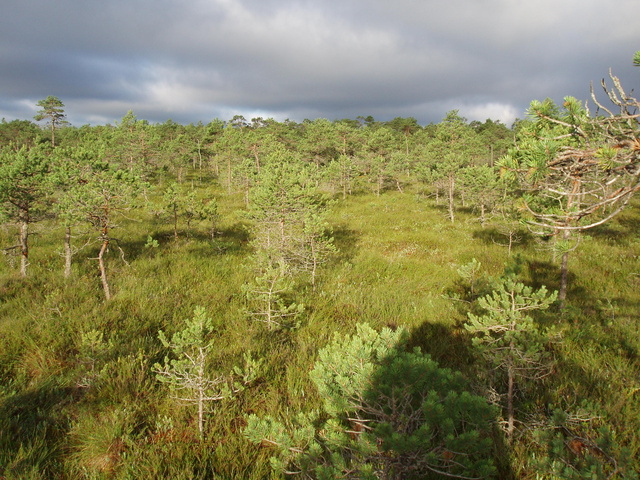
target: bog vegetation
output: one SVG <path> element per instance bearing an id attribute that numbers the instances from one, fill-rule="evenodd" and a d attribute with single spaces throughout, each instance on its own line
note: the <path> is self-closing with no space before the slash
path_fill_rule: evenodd
<path id="1" fill-rule="evenodd" d="M 0 479 L 97 479 L 428 478 L 635 479 L 640 469 L 640 213 L 634 194 L 640 186 L 638 103 L 613 76 L 589 109 L 577 100 L 533 102 L 526 118 L 509 127 L 495 121 L 469 122 L 453 110 L 439 123 L 420 127 L 413 118 L 293 121 L 236 118 L 196 125 L 150 124 L 129 112 L 115 125 L 73 127 L 65 123 L 64 104 L 54 96 L 38 102 L 40 126 L 24 119 L 0 124 L 0 441 Z"/>

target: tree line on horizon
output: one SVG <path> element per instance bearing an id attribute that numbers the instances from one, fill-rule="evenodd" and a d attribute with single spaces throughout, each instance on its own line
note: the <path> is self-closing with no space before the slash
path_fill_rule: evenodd
<path id="1" fill-rule="evenodd" d="M 370 189 L 378 196 L 386 189 L 394 188 L 402 192 L 405 184 L 419 183 L 438 201 L 444 197 L 450 222 L 455 222 L 456 202 L 476 208 L 483 226 L 488 212 L 500 214 L 512 232 L 518 222 L 526 222 L 537 235 L 554 237 L 556 253 L 562 256 L 562 279 L 559 297 L 561 304 L 566 298 L 569 253 L 578 243 L 579 233 L 606 222 L 623 209 L 638 189 L 636 119 L 637 100 L 625 92 L 618 79 L 612 76 L 613 87 L 603 83 L 604 92 L 619 111 L 615 113 L 591 94 L 599 112 L 594 117 L 583 103 L 568 96 L 561 107 L 549 99 L 532 102 L 526 119 L 515 123 L 512 130 L 497 121 L 469 122 L 453 110 L 439 123 L 421 127 L 414 118 L 396 118 L 388 122 L 377 122 L 371 117 L 333 121 L 321 119 L 299 123 L 258 118 L 248 121 L 239 114 L 227 122 L 216 119 L 208 124 L 180 125 L 170 121 L 154 125 L 139 119 L 130 111 L 116 125 L 71 127 L 66 124 L 63 102 L 51 95 L 40 102 L 36 120 L 45 120 L 50 140 L 43 136 L 43 131 L 30 121 L 18 120 L 0 123 L 1 167 L 5 172 L 0 194 L 6 216 L 20 224 L 20 244 L 7 247 L 19 249 L 22 257 L 21 274 L 27 275 L 29 224 L 37 221 L 41 205 L 60 209 L 59 217 L 69 225 L 83 217 L 100 232 L 105 252 L 112 222 L 103 206 L 108 201 L 113 216 L 149 186 L 149 181 L 172 175 L 179 186 L 187 169 L 214 176 L 229 192 L 243 190 L 247 209 L 250 205 L 251 189 L 261 184 L 261 174 L 270 157 L 295 164 L 294 170 L 304 165 L 307 178 L 343 198 L 359 189 Z M 214 216 L 213 199 L 209 199 L 209 208 L 192 205 L 184 215 L 191 218 Z M 177 236 L 179 190 L 164 192 L 172 197 L 174 232 Z M 104 195 L 73 217 L 70 211 L 83 209 L 78 205 L 99 191 Z M 100 269 L 107 298 L 109 294 L 101 252 Z M 289 174 L 300 177 L 300 171 Z"/>

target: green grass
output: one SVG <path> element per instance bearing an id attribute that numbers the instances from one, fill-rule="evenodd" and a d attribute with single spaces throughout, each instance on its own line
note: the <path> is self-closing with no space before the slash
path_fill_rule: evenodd
<path id="1" fill-rule="evenodd" d="M 445 366 L 458 369 L 476 381 L 478 367 L 469 339 L 461 327 L 469 307 L 457 268 L 476 258 L 486 276 L 499 276 L 510 259 L 491 224 L 482 229 L 471 211 L 459 211 L 454 225 L 434 202 L 411 193 L 387 192 L 378 197 L 370 193 L 349 197 L 335 205 L 329 219 L 339 253 L 321 269 L 316 290 L 300 282 L 296 300 L 307 306 L 299 329 L 289 332 L 272 332 L 241 314 L 246 304 L 240 286 L 252 276 L 247 265 L 250 251 L 241 195 L 228 196 L 216 189 L 221 215 L 218 238 L 211 242 L 205 225 L 195 225 L 188 239 L 184 230 L 175 242 L 170 224 L 143 211 L 136 212 L 113 232 L 125 254 L 126 265 L 115 247 L 106 258 L 114 297 L 108 304 L 103 298 L 95 259 L 98 245 L 91 245 L 75 255 L 72 280 L 63 279 L 62 231 L 46 221 L 37 225 L 32 238 L 29 277 L 20 279 L 10 256 L 0 260 L 0 478 L 186 478 L 271 478 L 268 449 L 250 444 L 241 434 L 246 416 L 251 413 L 285 416 L 318 406 L 319 401 L 308 375 L 318 352 L 336 332 L 353 333 L 356 322 L 367 322 L 376 327 L 405 325 L 410 331 L 410 345 L 420 347 Z M 553 375 L 532 390 L 535 395 L 521 406 L 532 414 L 549 404 L 568 409 L 582 405 L 613 429 L 618 443 L 640 457 L 640 343 L 637 333 L 640 327 L 640 215 L 635 205 L 605 227 L 593 231 L 571 255 L 568 308 L 540 319 L 558 330 L 561 340 L 553 347 L 556 363 Z M 198 304 L 205 307 L 218 324 L 210 369 L 224 373 L 242 361 L 242 353 L 250 351 L 265 361 L 259 381 L 233 399 L 214 403 L 207 419 L 205 440 L 198 440 L 192 410 L 171 400 L 150 369 L 167 354 L 157 338 L 158 329 L 172 335 Z M 557 288 L 559 267 L 532 237 L 513 248 L 523 258 L 522 280 Z M 93 360 L 93 375 L 82 347 L 82 333 L 102 331 L 104 346 Z M 509 468 L 524 478 L 530 473 L 525 444 L 514 446 Z M 0 241 L 4 246 L 12 243 L 14 231 L 3 226 Z M 145 247 L 149 234 L 160 243 L 157 248 Z"/>

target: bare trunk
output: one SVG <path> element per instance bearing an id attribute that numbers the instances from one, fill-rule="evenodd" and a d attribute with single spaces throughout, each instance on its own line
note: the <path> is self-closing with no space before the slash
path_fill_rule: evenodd
<path id="1" fill-rule="evenodd" d="M 174 230 L 174 239 L 177 240 L 178 238 L 177 228 L 178 218 L 177 212 L 177 208 L 174 204 L 173 210 Z"/>
<path id="2" fill-rule="evenodd" d="M 486 219 L 485 216 L 485 205 L 483 204 L 481 204 L 481 225 L 484 229 Z"/>
<path id="3" fill-rule="evenodd" d="M 27 220 L 23 220 L 20 227 L 20 239 L 21 257 L 20 272 L 22 277 L 27 277 L 28 255 L 28 228 L 29 224 Z"/>
<path id="4" fill-rule="evenodd" d="M 559 292 L 558 291 L 559 308 L 562 309 L 565 307 L 567 293 L 568 281 L 568 266 L 569 252 L 565 251 L 562 256 L 561 263 L 561 278 Z M 563 240 L 568 240 L 571 234 L 569 230 L 563 230 Z"/>
<path id="5" fill-rule="evenodd" d="M 200 351 L 198 378 L 200 385 L 198 391 L 199 398 L 198 399 L 198 424 L 200 440 L 204 440 L 204 414 L 205 390 L 203 385 L 205 381 L 203 381 L 205 374 L 204 369 L 205 359 L 205 355 L 202 349 Z"/>
<path id="6" fill-rule="evenodd" d="M 227 182 L 228 186 L 227 190 L 229 195 L 231 194 L 232 178 L 231 160 L 230 155 L 227 159 Z"/>
<path id="7" fill-rule="evenodd" d="M 311 249 L 312 266 L 311 273 L 311 278 L 312 288 L 315 293 L 316 287 L 316 278 L 317 272 L 318 256 L 316 250 L 316 242 L 312 239 L 310 243 Z"/>
<path id="8" fill-rule="evenodd" d="M 187 239 L 190 238 L 190 230 L 191 218 L 189 217 L 187 217 L 186 222 L 186 237 Z"/>
<path id="9" fill-rule="evenodd" d="M 98 259 L 100 275 L 101 281 L 105 295 L 106 300 L 109 301 L 111 298 L 110 288 L 108 282 L 106 273 L 106 269 L 104 259 L 104 255 L 108 249 L 109 241 L 108 237 L 103 235 L 103 240 L 101 248 L 98 255 Z"/>
<path id="10" fill-rule="evenodd" d="M 271 284 L 267 293 L 267 306 L 266 313 L 268 329 L 272 331 L 274 323 L 273 317 L 274 318 L 273 302 L 272 298 L 274 295 L 273 291 L 276 280 L 272 278 Z"/>
<path id="11" fill-rule="evenodd" d="M 566 301 L 567 290 L 568 280 L 568 262 L 569 252 L 565 252 L 562 257 L 561 266 L 561 280 L 560 287 L 558 295 L 558 300 L 560 301 L 559 308 L 562 309 L 564 308 Z"/>
<path id="12" fill-rule="evenodd" d="M 286 235 L 285 222 L 285 218 L 283 217 L 279 219 L 280 235 L 280 243 L 281 251 L 283 251 L 284 253 L 286 242 Z"/>
<path id="13" fill-rule="evenodd" d="M 257 173 L 260 174 L 261 163 L 260 160 L 257 150 L 257 148 L 256 146 L 253 150 L 255 161 Z"/>
<path id="14" fill-rule="evenodd" d="M 562 233 L 562 238 L 565 242 L 564 248 L 566 249 L 562 255 L 561 264 L 561 277 L 560 286 L 558 294 L 559 305 L 559 309 L 563 309 L 566 302 L 568 279 L 568 260 L 569 258 L 568 241 L 571 235 L 571 231 L 565 228 Z M 567 211 L 571 211 L 574 205 L 576 198 L 580 201 L 580 191 L 581 183 L 578 181 L 574 181 L 574 185 L 571 194 L 567 199 Z M 572 218 L 569 218 L 565 225 L 566 226 L 572 221 L 576 219 Z"/>
<path id="15" fill-rule="evenodd" d="M 513 365 L 509 361 L 508 370 L 508 383 L 507 406 L 508 423 L 507 428 L 507 436 L 510 442 L 512 441 L 514 429 L 514 407 L 513 403 L 514 393 L 514 370 Z M 511 345 L 513 346 L 513 342 Z"/>
<path id="16" fill-rule="evenodd" d="M 452 174 L 449 177 L 449 190 L 448 194 L 449 198 L 449 216 L 452 223 L 454 223 L 454 196 L 455 182 L 455 178 Z"/>
<path id="17" fill-rule="evenodd" d="M 202 182 L 202 169 L 203 159 L 201 151 L 201 144 L 199 140 L 198 142 L 198 163 L 199 177 L 199 181 Z"/>
<path id="18" fill-rule="evenodd" d="M 72 256 L 71 239 L 71 227 L 67 226 L 65 230 L 64 243 L 64 256 L 65 260 L 64 277 L 68 279 L 71 275 Z"/>

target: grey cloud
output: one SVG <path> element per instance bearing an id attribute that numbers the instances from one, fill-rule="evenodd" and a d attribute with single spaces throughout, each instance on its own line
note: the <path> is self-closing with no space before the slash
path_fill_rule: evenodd
<path id="1" fill-rule="evenodd" d="M 559 101 L 565 94 L 587 99 L 590 81 L 599 81 L 611 66 L 631 90 L 640 73 L 631 66 L 631 54 L 640 47 L 640 36 L 633 29 L 609 28 L 612 6 L 591 0 L 544 0 L 524 3 L 507 0 L 462 1 L 410 0 L 326 0 L 322 2 L 270 0 L 139 0 L 99 2 L 75 0 L 13 0 L 0 21 L 0 116 L 28 118 L 33 114 L 24 106 L 50 94 L 59 96 L 66 104 L 70 120 L 81 123 L 120 118 L 130 107 L 141 118 L 162 122 L 168 118 L 184 122 L 206 121 L 229 112 L 261 112 L 266 116 L 295 119 L 325 117 L 330 119 L 372 114 L 381 119 L 412 115 L 424 123 L 441 119 L 448 108 L 458 108 L 474 116 L 490 113 L 509 118 L 522 115 L 530 100 L 549 96 Z M 619 0 L 615 9 L 631 19 L 640 16 L 640 5 L 634 0 Z"/>

